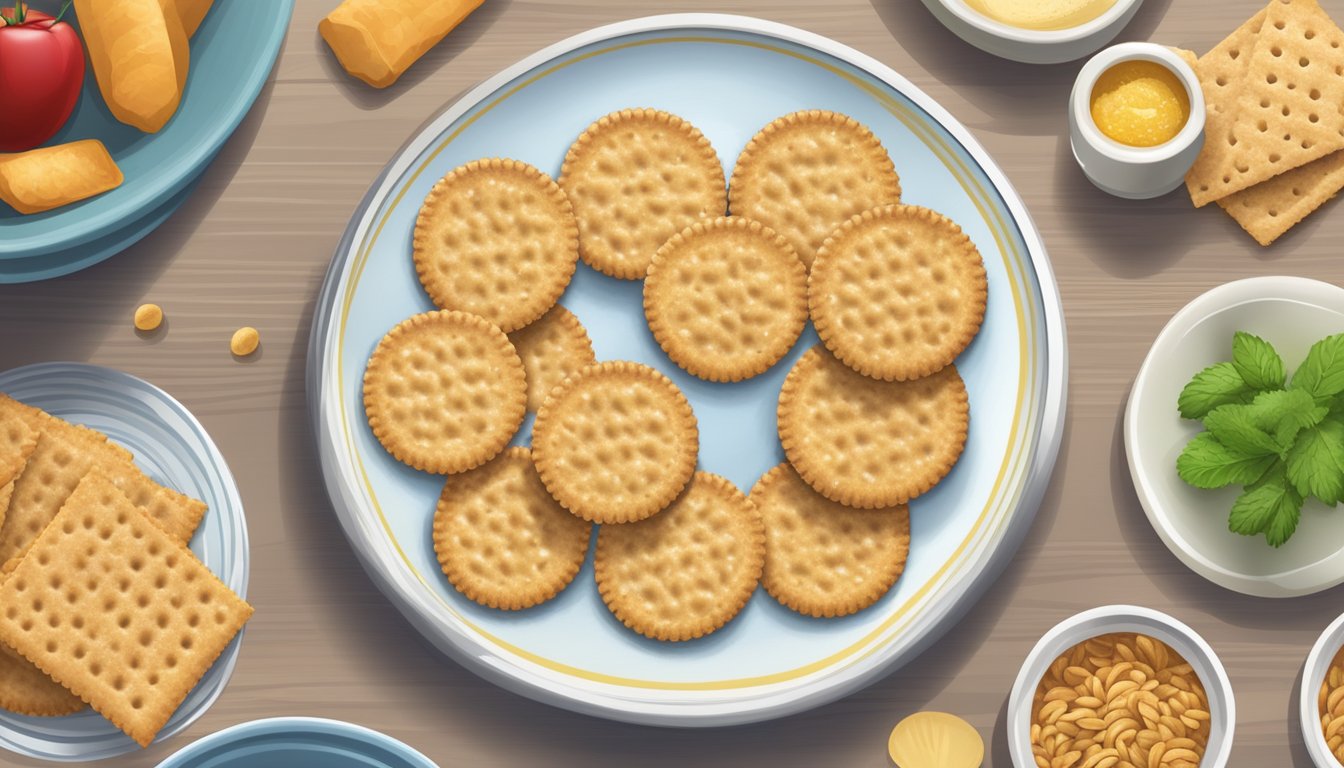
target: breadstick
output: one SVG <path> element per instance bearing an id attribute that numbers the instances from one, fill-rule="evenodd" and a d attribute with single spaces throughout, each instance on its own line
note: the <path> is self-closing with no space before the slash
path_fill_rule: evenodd
<path id="1" fill-rule="evenodd" d="M 39 213 L 96 195 L 119 186 L 123 179 L 121 172 L 101 142 L 97 140 L 84 140 L 12 154 L 0 154 L 0 199 L 22 214 Z"/>
<path id="2" fill-rule="evenodd" d="M 392 84 L 420 57 L 442 39 L 481 4 L 483 0 L 346 0 L 319 23 L 319 31 L 347 72 L 374 87 L 384 88 Z"/>
<path id="3" fill-rule="evenodd" d="M 179 104 L 186 77 L 189 57 L 187 36 L 177 11 L 176 0 L 73 0 L 85 43 L 100 91 L 109 109 L 118 120 L 150 133 L 157 132 L 174 114 Z"/>

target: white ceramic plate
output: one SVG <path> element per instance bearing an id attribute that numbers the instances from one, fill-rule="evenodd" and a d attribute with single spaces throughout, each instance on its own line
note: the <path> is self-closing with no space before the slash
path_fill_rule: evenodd
<path id="1" fill-rule="evenodd" d="M 155 386 L 126 373 L 102 367 L 76 363 L 44 363 L 0 373 L 0 391 L 74 423 L 100 430 L 133 453 L 138 466 L 155 481 L 205 502 L 209 507 L 189 546 L 199 559 L 239 596 L 246 598 L 249 568 L 248 538 L 240 495 L 225 460 L 199 422 L 179 402 Z M 98 714 L 88 709 L 70 716 L 54 718 L 27 717 L 0 710 L 0 746 L 23 756 L 56 761 L 93 761 L 141 750 L 139 745 Z M 154 739 L 157 744 L 181 732 L 206 712 L 222 692 L 235 666 L 243 633 L 239 633 Z"/>
<path id="2" fill-rule="evenodd" d="M 1263 537 L 1247 537 L 1228 531 L 1228 514 L 1239 489 L 1202 490 L 1186 485 L 1176 474 L 1175 462 L 1185 445 L 1203 428 L 1198 422 L 1181 419 L 1177 409 L 1177 396 L 1196 373 L 1218 362 L 1230 360 L 1233 335 L 1238 330 L 1255 334 L 1275 345 L 1290 372 L 1303 360 L 1311 345 L 1327 335 L 1344 332 L 1344 289 L 1330 284 L 1298 277 L 1262 277 L 1228 283 L 1203 294 L 1178 312 L 1160 333 L 1135 380 L 1126 411 L 1124 425 L 1126 452 L 1137 495 L 1151 523 L 1168 548 L 1186 565 L 1210 581 L 1237 592 L 1264 597 L 1290 597 L 1314 593 L 1344 582 L 1344 516 L 1311 499 L 1305 504 L 1296 534 L 1278 550 L 1267 545 Z"/>
<path id="3" fill-rule="evenodd" d="M 553 704 L 613 718 L 658 724 L 721 725 L 771 718 L 825 703 L 876 679 L 917 655 L 963 614 L 1008 560 L 1027 531 L 1054 462 L 1063 414 L 1066 365 L 1062 316 L 1045 252 L 1016 194 L 965 129 L 899 75 L 860 53 L 800 30 L 749 18 L 704 14 L 652 17 L 593 30 L 532 55 L 463 96 L 403 147 L 358 209 L 333 260 L 315 317 L 308 384 L 325 479 L 340 522 L 376 583 L 425 635 L 460 662 L 505 687 Z M 478 157 L 513 156 L 556 174 L 567 146 L 595 118 L 632 104 L 662 108 L 681 115 L 705 131 L 728 169 L 753 132 L 780 115 L 803 108 L 833 108 L 871 125 L 896 161 L 907 201 L 935 208 L 957 220 L 981 249 L 989 273 L 990 299 L 984 330 L 957 362 L 971 393 L 972 425 L 968 449 L 940 487 L 912 504 L 913 549 L 902 580 L 873 608 L 840 620 L 815 620 L 791 613 L 760 591 L 729 626 L 701 640 L 671 645 L 643 639 L 615 621 L 596 594 L 590 563 L 557 599 L 531 610 L 509 614 L 480 607 L 457 594 L 439 570 L 428 533 L 442 479 L 398 465 L 379 445 L 365 422 L 359 388 L 366 359 L 383 334 L 406 316 L 433 308 L 413 274 L 409 243 L 419 205 L 434 182 L 453 167 Z M 784 362 L 749 382 L 724 386 L 693 379 L 669 361 L 653 341 L 641 312 L 641 283 L 611 280 L 581 264 L 562 301 L 587 326 L 599 359 L 630 359 L 656 366 L 678 383 L 695 407 L 701 431 L 700 466 L 746 488 L 781 459 L 774 416 L 782 377 L 816 337 L 810 328 Z"/>

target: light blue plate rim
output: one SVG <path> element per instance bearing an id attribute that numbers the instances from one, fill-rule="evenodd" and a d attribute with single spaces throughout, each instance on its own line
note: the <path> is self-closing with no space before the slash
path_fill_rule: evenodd
<path id="1" fill-rule="evenodd" d="M 199 175 L 237 128 L 256 100 L 278 57 L 292 14 L 294 0 L 263 0 L 254 10 L 269 11 L 269 23 L 251 25 L 249 30 L 262 37 L 264 54 L 247 63 L 247 67 L 238 71 L 238 81 L 243 84 L 230 101 L 219 106 L 213 113 L 217 118 L 211 121 L 209 130 L 190 146 L 190 151 L 172 157 L 158 167 L 158 172 L 151 179 L 137 181 L 105 195 L 113 201 L 93 214 L 81 206 L 56 217 L 60 222 L 59 237 L 41 233 L 33 235 L 7 233 L 0 241 L 0 259 L 25 259 L 57 253 L 105 236 L 144 216 L 145 211 L 157 210 Z M 98 258 L 83 259 L 68 271 L 80 269 L 112 256 L 117 251 L 107 251 Z M 172 131 L 174 127 L 171 121 L 162 132 Z M 230 0 L 230 5 L 238 4 L 240 0 Z"/>
<path id="2" fill-rule="evenodd" d="M 360 751 L 360 756 L 382 761 L 389 757 L 416 768 L 439 768 L 436 764 L 423 754 L 402 742 L 382 733 L 366 727 L 338 720 L 310 717 L 279 717 L 251 721 L 232 726 L 205 737 L 180 750 L 158 764 L 157 768 L 189 768 L 194 765 L 193 761 L 208 757 L 213 761 L 227 758 L 231 750 L 242 750 L 252 741 L 271 736 L 285 736 L 308 737 L 319 741 L 329 740 L 335 744 L 342 741 L 368 749 Z"/>
<path id="3" fill-rule="evenodd" d="M 721 726 L 778 717 L 826 703 L 872 682 L 924 650 L 961 617 L 1007 564 L 1025 535 L 1046 487 L 1060 443 L 1065 410 L 1067 359 L 1062 310 L 1046 252 L 1019 196 L 968 131 L 938 105 L 896 73 L 866 55 L 822 37 L 787 26 L 746 17 L 717 14 L 676 14 L 637 19 L 591 30 L 532 55 L 464 95 L 409 141 L 372 187 L 352 219 L 325 280 L 312 335 L 307 379 L 314 424 L 329 494 L 359 558 L 379 586 L 418 629 L 455 660 L 501 686 L 546 703 L 609 718 L 660 725 Z M 766 689 L 759 700 L 716 700 L 699 697 L 642 699 L 633 692 L 590 691 L 516 664 L 515 660 L 442 633 L 380 559 L 385 554 L 363 547 L 364 527 L 354 515 L 348 482 L 333 451 L 334 427 L 329 412 L 327 379 L 336 293 L 344 282 L 352 245 L 368 227 L 370 211 L 379 205 L 409 159 L 419 154 L 439 131 L 486 100 L 492 94 L 531 71 L 583 47 L 631 35 L 651 33 L 699 33 L 706 30 L 777 38 L 840 60 L 882 82 L 912 101 L 954 138 L 990 180 L 1028 247 L 1028 262 L 1039 282 L 1040 307 L 1047 332 L 1039 350 L 1042 360 L 1041 394 L 1031 442 L 1024 449 L 1028 462 L 1010 520 L 993 551 L 973 564 L 957 597 L 929 612 L 932 625 L 918 640 L 911 640 L 900 658 L 885 656 L 859 670 L 851 669 L 784 697 Z"/>
<path id="4" fill-rule="evenodd" d="M 160 443 L 144 426 L 99 424 L 114 440 L 119 438 L 115 426 L 136 430 L 135 441 L 155 441 L 155 454 L 172 455 L 182 463 L 156 479 L 180 490 L 207 487 L 200 495 L 209 505 L 191 547 L 227 586 L 246 600 L 250 571 L 250 546 L 241 495 L 225 459 L 200 422 L 186 407 L 159 387 L 123 371 L 91 364 L 71 362 L 49 362 L 28 365 L 0 372 L 0 390 L 20 400 L 49 409 L 55 416 L 121 409 L 136 412 L 141 420 L 178 440 L 175 444 Z M 59 718 L 28 717 L 0 711 L 0 748 L 28 757 L 58 762 L 84 762 L 100 760 L 139 751 L 139 745 L 90 709 Z M 238 634 L 156 737 L 154 744 L 173 738 L 205 714 L 222 693 L 236 665 L 245 631 Z M 135 450 L 137 462 L 149 459 Z"/>

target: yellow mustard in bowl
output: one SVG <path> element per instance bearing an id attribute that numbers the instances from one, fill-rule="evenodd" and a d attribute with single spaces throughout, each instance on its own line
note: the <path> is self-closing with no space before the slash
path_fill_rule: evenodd
<path id="1" fill-rule="evenodd" d="M 1116 0 L 965 0 L 969 7 L 989 18 L 1004 24 L 1024 29 L 1044 31 L 1069 29 L 1097 19 L 1115 5 Z"/>
<path id="2" fill-rule="evenodd" d="M 1116 64 L 1105 71 L 1098 79 L 1091 94 L 1090 109 L 1093 121 L 1103 134 L 1116 142 L 1133 147 L 1152 147 L 1167 143 L 1176 137 L 1189 121 L 1191 109 L 1189 96 L 1180 79 L 1167 67 L 1157 62 L 1142 60 L 1128 60 Z"/>

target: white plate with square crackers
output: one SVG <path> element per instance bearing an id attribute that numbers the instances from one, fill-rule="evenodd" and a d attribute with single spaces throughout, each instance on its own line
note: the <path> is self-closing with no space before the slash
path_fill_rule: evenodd
<path id="1" fill-rule="evenodd" d="M 780 717 L 835 700 L 900 668 L 952 627 L 1002 571 L 1029 530 L 1056 458 L 1064 418 L 1067 359 L 1059 295 L 1043 245 L 1019 197 L 968 130 L 901 76 L 864 54 L 809 32 L 757 19 L 711 13 L 647 17 L 595 29 L 531 55 L 460 97 L 400 150 L 354 214 L 325 280 L 311 339 L 308 389 L 324 476 L 338 518 L 362 563 L 385 594 L 421 632 L 455 661 L 505 688 L 560 707 L 624 721 L 676 726 L 721 726 Z M 385 333 L 411 316 L 435 310 L 412 261 L 413 237 L 422 203 L 437 181 L 455 168 L 481 158 L 513 158 L 556 178 L 571 142 L 603 115 L 634 107 L 665 110 L 700 129 L 729 177 L 746 143 L 768 122 L 800 110 L 826 110 L 852 117 L 875 134 L 900 174 L 900 203 L 934 210 L 957 223 L 984 260 L 988 297 L 980 331 L 955 361 L 968 394 L 971 423 L 963 454 L 941 483 L 909 502 L 909 553 L 900 577 L 874 604 L 839 618 L 815 618 L 792 611 L 758 587 L 737 615 L 710 635 L 678 642 L 660 642 L 630 630 L 608 610 L 595 582 L 591 550 L 573 580 L 552 600 L 521 610 L 497 610 L 465 598 L 440 568 L 431 531 L 444 478 L 401 463 L 385 450 L 366 418 L 363 385 L 366 364 Z M 698 420 L 698 470 L 720 475 L 744 494 L 784 457 L 775 414 L 784 377 L 819 339 L 810 322 L 781 360 L 759 375 L 729 384 L 698 379 L 669 360 L 645 320 L 641 280 L 614 279 L 580 262 L 558 301 L 586 327 L 597 361 L 632 361 L 658 370 L 683 393 Z M 533 416 L 527 415 L 511 442 L 530 445 Z"/>
<path id="2" fill-rule="evenodd" d="M 236 627 L 252 613 L 245 603 L 249 571 L 249 545 L 241 498 L 223 456 L 195 417 L 166 392 L 132 375 L 99 366 L 76 363 L 43 363 L 0 372 L 0 423 L 6 436 L 0 454 L 9 455 L 17 421 L 42 424 L 9 495 L 0 541 L 11 543 L 14 524 L 59 486 L 64 488 L 60 510 L 19 557 L 6 564 L 3 636 L 24 641 L 23 658 L 7 647 L 0 650 L 0 704 L 30 713 L 0 709 L 0 747 L 26 757 L 55 761 L 93 761 L 121 755 L 173 738 L 202 716 L 223 692 L 236 664 L 243 634 Z M 91 441 L 87 455 L 71 459 L 81 437 Z M 182 508 L 190 510 L 181 526 L 170 525 Z M 44 670 L 60 677 L 58 683 L 44 676 Z"/>

